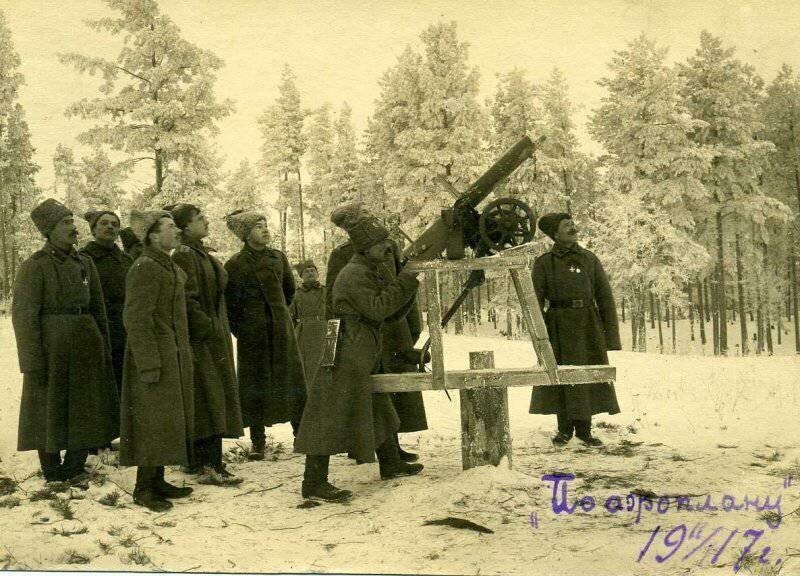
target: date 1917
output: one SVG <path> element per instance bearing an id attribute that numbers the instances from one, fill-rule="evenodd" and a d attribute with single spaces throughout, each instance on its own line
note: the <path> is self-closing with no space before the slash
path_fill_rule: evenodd
<path id="1" fill-rule="evenodd" d="M 715 551 L 710 561 L 713 566 L 718 562 L 727 548 L 743 544 L 734 541 L 738 536 L 739 540 L 743 540 L 744 547 L 733 566 L 734 573 L 738 573 L 740 569 L 748 563 L 753 562 L 760 564 L 767 564 L 772 562 L 776 565 L 781 564 L 782 558 L 773 561 L 768 558 L 772 548 L 765 546 L 759 550 L 754 547 L 765 532 L 759 529 L 749 529 L 741 533 L 738 529 L 728 530 L 721 527 L 706 532 L 705 524 L 698 524 L 689 530 L 685 524 L 681 524 L 664 533 L 661 526 L 657 526 L 651 533 L 648 540 L 639 553 L 637 562 L 643 562 L 659 534 L 664 534 L 662 538 L 657 544 L 662 543 L 668 549 L 663 553 L 654 553 L 655 562 L 663 563 L 675 557 L 683 546 L 685 552 L 680 560 L 686 561 L 700 551 L 705 550 L 705 555 Z"/>

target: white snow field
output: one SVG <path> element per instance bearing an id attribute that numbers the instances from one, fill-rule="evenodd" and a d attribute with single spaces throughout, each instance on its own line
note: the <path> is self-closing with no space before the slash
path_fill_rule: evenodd
<path id="1" fill-rule="evenodd" d="M 425 392 L 430 430 L 401 437 L 405 447 L 418 452 L 427 468 L 417 477 L 381 482 L 376 464 L 358 466 L 340 455 L 331 459 L 331 481 L 356 492 L 353 501 L 298 510 L 304 457 L 291 453 L 291 430 L 287 424 L 271 428 L 271 457 L 265 462 L 235 462 L 228 465 L 246 481 L 234 489 L 199 485 L 178 470 L 168 470 L 168 480 L 194 485 L 195 493 L 161 516 L 135 505 L 124 492 L 115 508 L 97 502 L 111 491 L 133 490 L 135 470 L 113 467 L 113 456 L 89 457 L 102 476 L 85 491 L 72 490 L 74 518 L 66 521 L 48 500 L 30 500 L 43 486 L 34 452 L 15 453 L 21 379 L 10 321 L 0 319 L 0 474 L 22 481 L 14 494 L 0 498 L 0 505 L 19 500 L 18 506 L 0 509 L 0 567 L 57 570 L 158 570 L 202 572 L 334 572 L 447 574 L 586 574 L 734 574 L 800 574 L 800 406 L 800 359 L 796 355 L 720 358 L 615 352 L 610 359 L 618 370 L 617 393 L 623 413 L 595 417 L 597 435 L 607 443 L 602 450 L 583 449 L 574 439 L 566 449 L 555 451 L 550 442 L 556 417 L 528 415 L 530 388 L 510 389 L 514 467 L 461 469 L 458 393 Z M 494 350 L 497 368 L 533 364 L 529 341 L 445 335 L 448 368 L 467 368 L 469 351 Z M 541 477 L 555 472 L 575 474 L 568 486 L 568 504 L 590 494 L 597 502 L 593 510 L 554 514 L 552 484 Z M 469 520 L 493 530 L 492 534 L 422 523 L 450 516 Z M 678 495 L 686 497 L 693 509 L 676 510 Z M 603 504 L 613 508 L 617 494 L 624 509 L 610 513 Z M 648 512 L 646 500 L 630 492 L 653 496 L 653 509 Z M 670 497 L 658 513 L 658 496 Z M 226 450 L 236 448 L 236 441 L 226 441 Z M 658 525 L 650 547 L 643 551 Z"/>

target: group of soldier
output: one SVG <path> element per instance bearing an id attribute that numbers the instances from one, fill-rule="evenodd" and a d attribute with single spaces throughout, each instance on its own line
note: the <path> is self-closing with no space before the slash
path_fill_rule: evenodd
<path id="1" fill-rule="evenodd" d="M 172 499 L 190 496 L 193 488 L 168 483 L 164 466 L 179 466 L 205 484 L 229 485 L 241 482 L 223 463 L 222 438 L 240 438 L 249 427 L 252 460 L 264 459 L 267 426 L 289 422 L 295 435 L 294 450 L 307 456 L 301 490 L 302 497 L 344 502 L 353 494 L 328 482 L 329 456 L 344 453 L 360 464 L 378 461 L 381 479 L 415 475 L 423 469 L 416 455 L 401 449 L 397 433 L 425 430 L 428 425 L 421 393 L 372 393 L 370 374 L 416 371 L 420 351 L 413 349 L 422 329 L 416 273 L 402 268 L 399 248 L 380 219 L 360 204 L 347 204 L 335 210 L 330 219 L 350 237 L 329 255 L 325 288 L 319 283 L 316 265 L 306 261 L 297 266 L 303 284 L 297 289 L 292 269 L 284 253 L 271 247 L 265 215 L 241 209 L 226 216 L 227 227 L 243 245 L 223 266 L 204 243 L 209 224 L 200 206 L 182 203 L 153 211 L 131 211 L 129 228 L 121 229 L 120 217 L 108 209 L 85 213 L 94 239 L 77 251 L 78 232 L 71 209 L 50 198 L 33 209 L 31 217 L 47 243 L 21 265 L 15 284 L 12 314 L 23 378 L 18 450 L 37 450 L 45 481 L 81 482 L 89 454 L 107 448 L 119 436 L 119 464 L 137 467 L 134 502 L 155 511 L 169 510 Z M 607 350 L 620 349 L 616 313 L 608 282 L 597 257 L 577 244 L 575 224 L 567 213 L 541 217 L 538 227 L 555 241 L 553 249 L 534 262 L 533 277 L 558 364 L 607 364 Z M 591 415 L 620 412 L 611 383 L 571 386 L 534 388 L 530 412 L 558 415 L 557 447 L 566 445 L 574 434 L 590 447 L 603 444 L 591 434 Z M 320 367 L 326 319 L 341 320 L 334 365 Z M 236 337 L 236 362 L 231 334 Z"/>

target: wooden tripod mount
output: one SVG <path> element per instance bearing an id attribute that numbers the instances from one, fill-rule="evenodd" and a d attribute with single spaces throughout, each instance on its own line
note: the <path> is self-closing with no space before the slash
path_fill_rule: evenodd
<path id="1" fill-rule="evenodd" d="M 535 294 L 527 258 L 518 256 L 505 256 L 501 255 L 476 259 L 417 261 L 408 262 L 406 269 L 424 272 L 425 301 L 428 327 L 431 340 L 431 373 L 380 374 L 372 376 L 373 392 L 401 392 L 454 389 L 460 389 L 462 434 L 462 464 L 464 469 L 483 464 L 497 464 L 506 456 L 510 467 L 512 459 L 508 412 L 508 387 L 521 386 L 576 385 L 599 382 L 614 382 L 617 370 L 611 366 L 557 366 L 540 307 Z M 438 287 L 438 272 L 478 270 L 509 270 L 521 306 L 524 322 L 530 337 L 537 366 L 523 369 L 494 369 L 492 353 L 480 352 L 470 353 L 471 370 L 445 371 L 441 321 L 441 306 Z"/>

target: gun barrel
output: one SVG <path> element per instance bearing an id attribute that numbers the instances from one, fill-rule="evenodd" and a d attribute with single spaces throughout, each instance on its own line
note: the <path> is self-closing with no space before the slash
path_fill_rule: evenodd
<path id="1" fill-rule="evenodd" d="M 462 206 L 466 205 L 474 208 L 484 200 L 498 183 L 509 175 L 527 159 L 534 155 L 535 146 L 529 137 L 524 136 L 498 160 L 481 176 L 473 183 L 458 202 Z"/>

